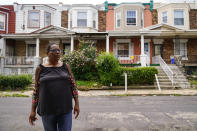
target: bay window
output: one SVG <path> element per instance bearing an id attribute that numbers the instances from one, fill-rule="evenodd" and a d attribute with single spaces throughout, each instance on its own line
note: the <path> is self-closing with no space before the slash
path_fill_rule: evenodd
<path id="1" fill-rule="evenodd" d="M 45 26 L 45 27 L 51 25 L 51 13 L 47 12 L 46 11 L 44 17 L 45 15 L 45 24 L 44 22 Z"/>

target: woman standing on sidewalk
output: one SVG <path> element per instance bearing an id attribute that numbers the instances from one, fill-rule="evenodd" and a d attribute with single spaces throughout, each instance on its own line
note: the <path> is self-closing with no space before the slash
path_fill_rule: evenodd
<path id="1" fill-rule="evenodd" d="M 72 76 L 71 70 L 68 64 L 66 64 L 60 61 L 60 54 L 61 52 L 58 45 L 54 44 L 49 44 L 47 47 L 48 62 L 42 65 L 41 64 L 37 67 L 35 75 L 35 88 L 32 99 L 32 107 L 31 112 L 29 117 L 29 121 L 31 125 L 34 125 L 34 121 L 37 120 L 36 115 L 36 109 L 37 107 L 37 112 L 42 118 L 43 125 L 45 131 L 71 131 L 72 123 L 72 97 L 74 97 L 75 103 L 74 108 L 75 120 L 78 116 L 80 111 L 79 107 L 78 94 L 76 86 L 75 81 Z"/>

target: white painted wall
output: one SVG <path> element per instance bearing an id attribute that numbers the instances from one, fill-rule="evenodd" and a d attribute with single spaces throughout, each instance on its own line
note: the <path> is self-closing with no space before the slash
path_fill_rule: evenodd
<path id="1" fill-rule="evenodd" d="M 26 27 L 28 26 L 28 11 L 33 10 L 33 5 L 18 5 L 16 7 L 15 5 L 16 21 L 16 25 L 15 30 L 16 28 L 16 33 L 29 33 L 39 29 L 44 28 L 44 13 L 47 12 L 51 13 L 51 25 L 57 26 L 61 27 L 61 11 L 60 9 L 54 10 L 46 6 L 40 5 L 34 5 L 35 6 L 35 10 L 39 10 L 40 12 L 40 28 L 30 28 Z M 23 30 L 23 24 L 25 28 Z"/>

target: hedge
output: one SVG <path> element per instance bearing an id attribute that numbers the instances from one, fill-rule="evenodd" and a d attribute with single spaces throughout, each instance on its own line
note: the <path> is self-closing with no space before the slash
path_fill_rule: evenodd
<path id="1" fill-rule="evenodd" d="M 16 75 L 6 76 L 0 75 L 0 90 L 19 90 L 24 89 L 29 85 L 32 83 L 32 75 Z"/>
<path id="2" fill-rule="evenodd" d="M 123 77 L 124 72 L 127 73 L 128 85 L 136 85 L 141 84 L 139 85 L 153 84 L 155 80 L 155 74 L 158 74 L 158 70 L 156 68 L 152 67 L 136 67 L 134 68 L 130 67 L 132 68 L 126 67 L 121 67 L 120 70 L 120 74 L 118 78 L 117 79 L 117 80 L 119 84 L 119 85 L 123 85 L 124 83 L 124 75 Z"/>

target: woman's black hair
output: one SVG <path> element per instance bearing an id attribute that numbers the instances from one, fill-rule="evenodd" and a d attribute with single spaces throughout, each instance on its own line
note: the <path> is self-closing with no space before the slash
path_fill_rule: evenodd
<path id="1" fill-rule="evenodd" d="M 46 50 L 47 54 L 49 53 L 52 45 L 57 45 L 54 43 L 50 43 L 46 46 Z"/>

